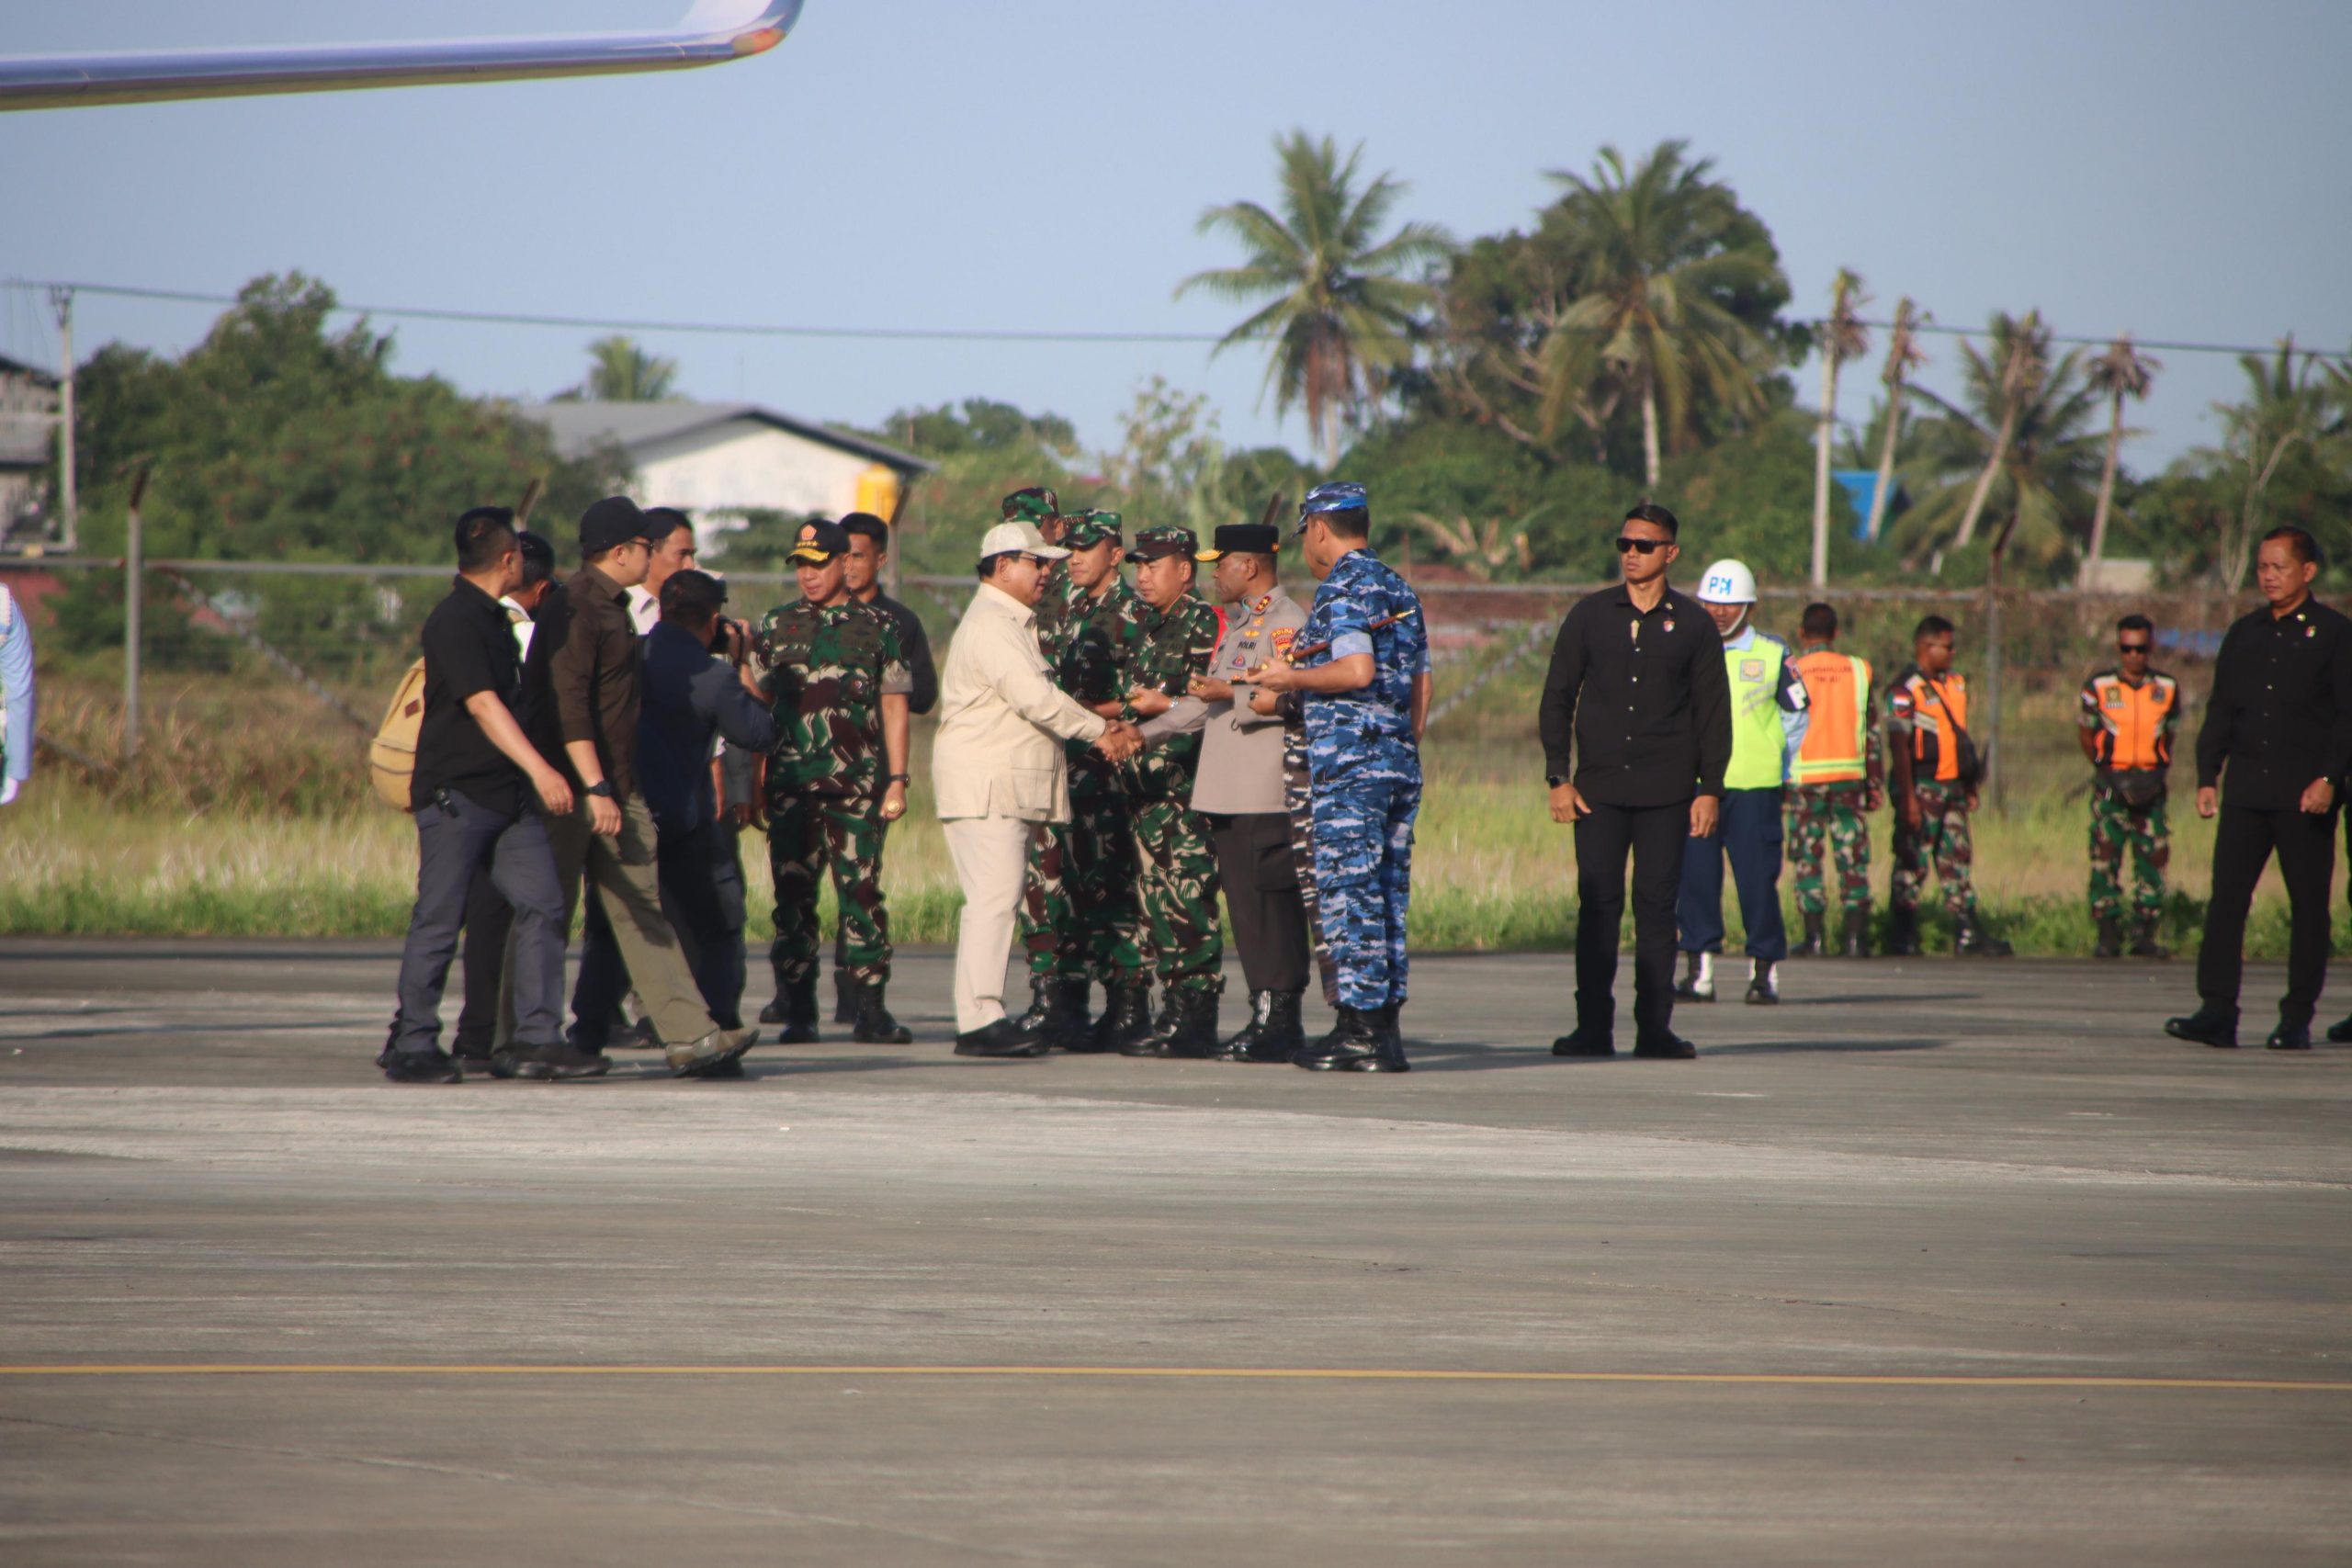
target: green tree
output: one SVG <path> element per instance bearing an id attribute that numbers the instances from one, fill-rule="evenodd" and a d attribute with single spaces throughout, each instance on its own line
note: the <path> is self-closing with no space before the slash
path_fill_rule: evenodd
<path id="1" fill-rule="evenodd" d="M 925 457 L 946 458 L 975 453 L 1004 455 L 1035 451 L 1067 461 L 1078 456 L 1079 441 L 1071 421 L 1048 412 L 1032 416 L 1012 404 L 978 397 L 931 408 L 902 409 L 893 412 L 875 436 L 895 442 Z"/>
<path id="2" fill-rule="evenodd" d="M 2103 354 L 2088 362 L 2086 372 L 2089 386 L 2109 400 L 2109 426 L 2104 462 L 2081 581 L 2086 588 L 2093 584 L 2105 551 L 2124 429 L 2122 416 L 2125 399 L 2144 400 L 2162 362 L 2135 351 L 2130 333 L 2119 336 Z"/>
<path id="3" fill-rule="evenodd" d="M 591 364 L 587 377 L 575 394 L 591 400 L 631 402 L 669 400 L 674 396 L 678 367 L 674 360 L 654 355 L 626 335 L 615 334 L 597 340 L 589 345 Z"/>
<path id="4" fill-rule="evenodd" d="M 1441 228 L 1408 222 L 1381 239 L 1391 210 L 1408 187 L 1385 173 L 1365 182 L 1361 142 L 1341 162 L 1332 140 L 1295 130 L 1276 141 L 1281 189 L 1276 211 L 1250 200 L 1211 208 L 1198 220 L 1200 232 L 1224 232 L 1240 243 L 1248 257 L 1242 265 L 1198 272 L 1178 286 L 1178 297 L 1198 288 L 1240 303 L 1273 298 L 1220 339 L 1215 353 L 1248 342 L 1272 344 L 1266 384 L 1273 392 L 1278 414 L 1301 404 L 1327 468 L 1337 464 L 1340 423 L 1360 424 L 1365 406 L 1380 398 L 1388 375 L 1410 362 L 1420 316 L 1436 299 L 1433 286 L 1408 274 L 1443 261 L 1453 245 Z"/>
<path id="5" fill-rule="evenodd" d="M 1816 458 L 1814 487 L 1813 539 L 1810 582 L 1816 589 L 1826 585 L 1832 457 L 1839 368 L 1846 360 L 1859 357 L 1868 348 L 1868 333 L 1859 319 L 1859 308 L 1868 300 L 1859 276 L 1841 267 L 1833 280 L 1831 311 L 1815 334 L 1815 345 L 1823 365 L 1823 397 L 1815 432 Z"/>
<path id="6" fill-rule="evenodd" d="M 1758 305 L 1775 313 L 1790 294 L 1768 231 L 1739 205 L 1729 186 L 1710 178 L 1712 161 L 1686 159 L 1688 142 L 1668 140 L 1631 167 L 1615 147 L 1603 147 L 1589 176 L 1555 171 L 1550 176 L 1566 188 L 1560 208 L 1573 255 L 1572 295 L 1553 321 L 1543 349 L 1544 428 L 1550 432 L 1571 410 L 1590 423 L 1616 397 L 1629 396 L 1641 413 L 1644 480 L 1659 483 L 1665 450 L 1690 446 L 1694 393 L 1701 389 L 1726 407 L 1736 423 L 1760 415 L 1768 405 L 1760 373 L 1778 356 L 1774 344 L 1752 324 Z"/>
<path id="7" fill-rule="evenodd" d="M 2317 357 L 2306 352 L 2299 356 L 2291 334 L 2280 341 L 2273 355 L 2242 355 L 2239 362 L 2247 382 L 2247 395 L 2240 403 L 2214 405 L 2224 424 L 2223 457 L 2238 494 L 2233 525 L 2226 531 L 2217 563 L 2225 586 L 2234 594 L 2243 585 L 2259 536 L 2269 525 L 2266 501 L 2275 483 L 2299 455 L 2307 460 L 2283 489 L 2307 493 L 2318 488 L 2328 459 L 2339 455 L 2341 423 L 2332 409 L 2329 385 L 2316 379 Z"/>

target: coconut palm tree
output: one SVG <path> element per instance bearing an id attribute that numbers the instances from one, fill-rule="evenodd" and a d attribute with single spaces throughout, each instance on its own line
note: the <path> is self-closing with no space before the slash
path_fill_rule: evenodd
<path id="1" fill-rule="evenodd" d="M 2243 403 L 2213 405 L 2223 420 L 2225 453 L 2241 474 L 2243 489 L 2235 529 L 2224 538 L 2220 562 L 2223 581 L 2233 595 L 2241 589 L 2263 521 L 2263 496 L 2283 463 L 2298 446 L 2318 443 L 2329 428 L 2325 395 L 2312 384 L 2316 356 L 2305 352 L 2299 368 L 2292 334 L 2279 342 L 2274 355 L 2241 355 L 2240 365 L 2248 380 L 2248 396 Z"/>
<path id="2" fill-rule="evenodd" d="M 2035 309 L 2019 321 L 1996 314 L 1994 324 L 1994 358 L 1989 360 L 1979 355 L 1973 344 L 1963 343 L 1973 392 L 1979 392 L 1985 406 L 1997 411 L 1997 429 L 1985 457 L 1985 461 L 1952 542 L 1954 548 L 1965 548 L 1973 540 L 1993 483 L 2001 469 L 2029 400 L 2038 398 L 2049 371 L 2049 334 Z"/>
<path id="3" fill-rule="evenodd" d="M 2125 397 L 2144 400 L 2162 362 L 2135 351 L 2129 332 L 2113 341 L 2105 353 L 2089 362 L 2086 370 L 2089 387 L 2109 398 L 2109 427 L 2105 460 L 2092 525 L 2089 547 L 2084 561 L 2080 583 L 2086 588 L 2094 583 L 2104 551 L 2123 430 L 2122 412 Z"/>
<path id="4" fill-rule="evenodd" d="M 1811 583 L 1815 589 L 1826 587 L 1832 449 L 1839 367 L 1847 359 L 1858 357 L 1868 349 L 1868 334 L 1859 319 L 1859 308 L 1869 299 L 1857 275 L 1841 268 L 1834 278 L 1831 315 L 1819 324 L 1815 344 L 1823 364 L 1823 400 L 1817 422 L 1811 572 Z"/>
<path id="5" fill-rule="evenodd" d="M 675 361 L 651 355 L 627 335 L 615 334 L 590 344 L 591 369 L 580 391 L 590 400 L 612 401 L 662 401 L 673 396 L 678 369 Z"/>
<path id="6" fill-rule="evenodd" d="M 1884 428 L 1877 461 L 1877 476 L 1865 536 L 1874 544 L 1881 534 L 1893 489 L 1897 441 L 1902 423 L 1902 402 L 1907 375 L 1926 362 L 1926 354 L 1917 345 L 1917 331 L 1932 321 L 1931 313 L 1919 313 L 1909 297 L 1899 299 L 1889 333 L 1888 352 L 1881 378 L 1887 389 Z"/>
<path id="7" fill-rule="evenodd" d="M 1388 373 L 1410 361 L 1419 317 L 1436 300 L 1435 287 L 1409 274 L 1446 259 L 1453 245 L 1442 228 L 1409 222 L 1377 239 L 1406 186 L 1385 173 L 1366 183 L 1361 175 L 1361 142 L 1341 161 L 1331 140 L 1295 130 L 1275 142 L 1280 168 L 1279 212 L 1248 200 L 1210 209 L 1197 220 L 1199 232 L 1222 231 L 1239 241 L 1249 256 L 1243 265 L 1195 273 L 1178 287 L 1178 297 L 1198 288 L 1239 302 L 1274 297 L 1220 340 L 1213 353 L 1250 341 L 1273 344 L 1266 379 L 1280 414 L 1301 403 L 1327 468 L 1338 462 L 1340 423 L 1357 420 L 1367 402 L 1378 399 Z"/>
<path id="8" fill-rule="evenodd" d="M 1732 308 L 1742 299 L 1787 290 L 1777 254 L 1762 224 L 1742 209 L 1728 186 L 1710 179 L 1711 160 L 1686 161 L 1687 141 L 1667 141 L 1631 168 L 1616 147 L 1603 147 L 1589 177 L 1555 170 L 1547 176 L 1566 187 L 1559 208 L 1577 242 L 1573 294 L 1544 344 L 1546 428 L 1604 381 L 1623 383 L 1642 408 L 1645 476 L 1653 488 L 1660 481 L 1663 445 L 1687 441 L 1692 389 L 1702 386 L 1739 418 L 1761 412 L 1764 402 L 1758 372 L 1772 350 Z"/>

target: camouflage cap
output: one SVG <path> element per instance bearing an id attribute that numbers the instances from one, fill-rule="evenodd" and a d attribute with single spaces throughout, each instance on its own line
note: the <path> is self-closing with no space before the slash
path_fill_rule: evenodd
<path id="1" fill-rule="evenodd" d="M 1002 498 L 1001 508 L 1002 517 L 1009 521 L 1023 521 L 1040 524 L 1059 515 L 1058 497 L 1050 487 L 1026 487 Z"/>
<path id="2" fill-rule="evenodd" d="M 1126 551 L 1125 558 L 1130 562 L 1139 562 L 1180 555 L 1189 558 L 1195 557 L 1198 547 L 1196 536 L 1191 529 L 1173 525 L 1158 525 L 1137 531 L 1133 546 Z"/>
<path id="3" fill-rule="evenodd" d="M 1322 513 L 1369 508 L 1368 497 L 1363 486 L 1350 481 L 1335 481 L 1319 485 L 1309 491 L 1300 503 L 1297 525 L 1291 530 L 1294 537 L 1303 533 L 1312 517 Z"/>
<path id="4" fill-rule="evenodd" d="M 1073 550 L 1089 547 L 1107 539 L 1114 543 L 1124 543 L 1124 519 L 1118 512 L 1091 509 L 1064 516 L 1065 531 L 1063 541 L 1065 547 Z"/>

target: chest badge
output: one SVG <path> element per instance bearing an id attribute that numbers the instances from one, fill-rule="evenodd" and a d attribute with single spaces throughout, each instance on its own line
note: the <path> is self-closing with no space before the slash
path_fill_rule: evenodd
<path id="1" fill-rule="evenodd" d="M 1675 621 L 1670 615 L 1663 620 L 1663 630 L 1667 635 L 1671 635 L 1675 628 Z"/>

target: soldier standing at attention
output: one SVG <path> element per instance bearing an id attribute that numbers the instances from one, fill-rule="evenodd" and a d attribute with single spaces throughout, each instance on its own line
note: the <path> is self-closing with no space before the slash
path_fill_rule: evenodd
<path id="1" fill-rule="evenodd" d="M 767 613 L 755 637 L 756 658 L 777 725 L 763 784 L 775 901 L 772 959 L 784 1044 L 817 1039 L 818 877 L 830 870 L 846 937 L 845 957 L 858 990 L 854 1041 L 907 1044 L 912 1038 L 888 1011 L 885 996 L 891 958 L 887 909 L 878 879 L 882 830 L 906 811 L 911 677 L 891 617 L 850 598 L 846 581 L 847 534 L 834 522 L 804 523 L 787 558 L 796 563 L 802 599 Z"/>
<path id="2" fill-rule="evenodd" d="M 1162 1012 L 1151 1031 L 1120 1044 L 1123 1055 L 1204 1058 L 1216 1050 L 1216 1012 L 1222 984 L 1217 865 L 1205 824 L 1191 805 L 1202 737 L 1196 732 L 1173 734 L 1123 765 L 1137 852 L 1138 885 L 1153 964 L 1162 988 Z M 1216 612 L 1193 593 L 1198 540 L 1190 529 L 1162 525 L 1140 530 L 1125 558 L 1138 566 L 1134 596 L 1118 626 L 1126 688 L 1119 698 L 1095 705 L 1095 712 L 1132 724 L 1165 716 L 1208 670 L 1220 633 Z"/>
<path id="3" fill-rule="evenodd" d="M 2169 857 L 2165 779 L 2171 761 L 2179 705 L 2177 682 L 2152 667 L 2153 624 L 2146 616 L 2132 614 L 2117 623 L 2118 665 L 2092 675 L 2083 687 L 2077 739 L 2097 772 L 2090 800 L 2089 895 L 2098 936 L 2095 956 L 2113 959 L 2122 954 L 2122 862 L 2128 850 L 2135 874 L 2132 956 L 2160 959 L 2169 955 L 2157 940 Z"/>
<path id="4" fill-rule="evenodd" d="M 1317 888 L 1322 927 L 1332 953 L 1340 994 L 1339 1022 L 1322 1041 L 1305 1046 L 1294 1062 L 1311 1070 L 1407 1071 L 1398 1013 L 1408 996 L 1407 922 L 1413 831 L 1422 784 L 1419 748 L 1430 694 L 1427 635 L 1419 600 L 1402 578 L 1370 551 L 1368 499 L 1360 484 L 1318 485 L 1303 502 L 1297 529 L 1307 567 L 1322 582 L 1293 651 L 1297 664 L 1272 661 L 1250 678 L 1266 690 L 1302 692 L 1309 746 Z"/>
<path id="5" fill-rule="evenodd" d="M 1872 671 L 1866 659 L 1836 651 L 1838 618 L 1830 604 L 1816 603 L 1805 607 L 1800 626 L 1800 652 L 1792 663 L 1806 687 L 1811 717 L 1793 768 L 1788 816 L 1790 854 L 1795 867 L 1795 893 L 1805 932 L 1795 954 L 1814 958 L 1826 953 L 1825 850 L 1835 872 L 1843 919 L 1839 953 L 1851 959 L 1867 956 L 1871 909 L 1869 816 L 1882 807 L 1885 764 L 1881 733 L 1872 722 Z"/>
<path id="6" fill-rule="evenodd" d="M 1690 972 L 1676 994 L 1703 1002 L 1714 1000 L 1713 958 L 1723 943 L 1722 891 L 1724 863 L 1729 858 L 1741 909 L 1752 974 L 1745 999 L 1751 1004 L 1778 1003 L 1776 967 L 1789 951 L 1777 888 L 1781 859 L 1783 788 L 1809 724 L 1808 693 L 1782 642 L 1751 626 L 1756 592 L 1752 572 L 1739 560 L 1719 560 L 1705 569 L 1698 595 L 1721 637 L 1732 705 L 1733 747 L 1715 831 L 1687 841 L 1677 914 Z"/>
<path id="7" fill-rule="evenodd" d="M 1889 953 L 1904 956 L 1919 953 L 1917 909 L 1930 863 L 1934 867 L 1955 931 L 1956 953 L 2008 957 L 2010 944 L 1986 934 L 1981 927 L 1973 888 L 1970 815 L 1976 809 L 1982 771 L 1978 754 L 1966 728 L 1968 697 L 1965 679 L 1952 671 L 1955 628 L 1942 616 L 1929 615 L 1915 630 L 1914 661 L 1899 672 L 1889 694 L 1888 744 L 1893 759 L 1893 796 L 1895 807 Z"/>

